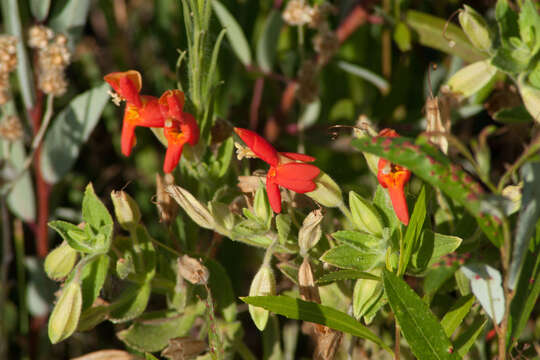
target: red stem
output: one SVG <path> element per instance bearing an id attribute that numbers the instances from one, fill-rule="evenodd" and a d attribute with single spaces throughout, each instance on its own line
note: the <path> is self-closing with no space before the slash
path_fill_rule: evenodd
<path id="1" fill-rule="evenodd" d="M 48 252 L 49 247 L 48 240 L 48 232 L 47 225 L 49 214 L 49 199 L 51 186 L 45 182 L 41 173 L 40 167 L 39 167 L 42 145 L 40 144 L 36 152 L 33 162 L 38 204 L 37 225 L 35 230 L 36 238 L 36 249 L 38 257 L 45 258 Z M 41 124 L 43 99 L 43 94 L 38 91 L 36 102 L 33 108 L 28 111 L 31 118 L 33 125 L 34 136 L 36 136 Z"/>
<path id="2" fill-rule="evenodd" d="M 253 93 L 252 101 L 250 107 L 250 129 L 255 131 L 257 127 L 258 123 L 258 114 L 261 102 L 264 86 L 264 77 L 259 77 L 255 82 Z"/>

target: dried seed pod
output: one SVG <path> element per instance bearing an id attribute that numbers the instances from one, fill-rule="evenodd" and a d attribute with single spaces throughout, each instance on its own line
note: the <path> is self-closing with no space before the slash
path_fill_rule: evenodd
<path id="1" fill-rule="evenodd" d="M 198 284 L 200 285 L 207 284 L 210 275 L 208 269 L 198 260 L 187 255 L 182 255 L 184 256 L 178 258 L 178 271 L 181 276 L 188 281 L 193 284 Z"/>

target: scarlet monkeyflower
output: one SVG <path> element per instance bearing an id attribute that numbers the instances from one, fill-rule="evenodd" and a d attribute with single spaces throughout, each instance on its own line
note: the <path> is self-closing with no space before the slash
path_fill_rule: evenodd
<path id="1" fill-rule="evenodd" d="M 199 139 L 199 129 L 195 118 L 189 113 L 183 112 L 184 98 L 184 93 L 179 90 L 166 90 L 158 101 L 161 113 L 164 119 L 164 134 L 168 144 L 163 167 L 165 173 L 171 173 L 177 165 L 179 161 L 185 144 L 196 145 Z"/>
<path id="2" fill-rule="evenodd" d="M 378 164 L 378 169 L 377 178 L 381 186 L 388 189 L 393 208 L 398 218 L 404 225 L 408 225 L 409 221 L 409 214 L 404 189 L 405 184 L 409 181 L 411 175 L 411 171 L 399 165 L 392 163 L 386 159 L 380 157 Z M 394 129 L 382 129 L 377 136 L 381 137 L 400 137 Z"/>
<path id="3" fill-rule="evenodd" d="M 279 186 L 289 189 L 298 193 L 304 193 L 314 191 L 317 186 L 313 180 L 319 175 L 320 171 L 316 166 L 309 164 L 303 162 L 313 162 L 315 158 L 303 154 L 286 152 L 282 153 L 277 152 L 274 147 L 263 138 L 254 132 L 243 128 L 235 128 L 233 129 L 252 151 L 255 155 L 270 165 L 266 180 L 266 187 L 270 205 L 275 213 L 281 213 L 281 196 Z"/>
<path id="4" fill-rule="evenodd" d="M 142 79 L 140 73 L 134 70 L 130 70 L 125 72 L 114 72 L 105 76 L 104 79 L 122 99 L 126 101 L 126 106 L 124 114 L 121 141 L 121 148 L 122 152 L 125 156 L 129 156 L 136 141 L 135 130 L 136 126 L 151 127 L 164 127 L 164 119 L 161 113 L 157 98 L 152 96 L 142 95 L 139 94 L 142 86 Z"/>

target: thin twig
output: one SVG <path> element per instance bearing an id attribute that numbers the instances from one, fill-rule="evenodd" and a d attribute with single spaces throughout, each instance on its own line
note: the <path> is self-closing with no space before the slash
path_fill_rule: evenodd
<path id="1" fill-rule="evenodd" d="M 0 208 L 2 223 L 2 259 L 0 271 L 0 280 L 3 285 L 0 291 L 0 309 L 4 309 L 5 301 L 7 297 L 7 291 L 8 287 L 7 284 L 9 267 L 13 257 L 11 243 L 11 238 L 9 222 L 9 215 L 7 209 L 5 197 L 0 197 Z M 8 347 L 6 330 L 4 326 L 4 322 L 0 322 L 0 359 L 8 359 Z"/>

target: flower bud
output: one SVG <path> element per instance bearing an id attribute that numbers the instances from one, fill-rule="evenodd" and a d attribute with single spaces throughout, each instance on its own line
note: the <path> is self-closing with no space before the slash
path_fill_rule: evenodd
<path id="1" fill-rule="evenodd" d="M 276 291 L 276 282 L 274 274 L 271 268 L 267 265 L 263 265 L 253 279 L 250 287 L 249 296 L 262 296 L 275 295 Z M 250 305 L 248 306 L 249 312 L 252 319 L 257 328 L 262 331 L 265 329 L 269 315 L 269 311 L 263 308 Z"/>
<path id="2" fill-rule="evenodd" d="M 77 327 L 82 305 L 82 293 L 80 285 L 77 281 L 70 281 L 64 288 L 55 306 L 49 319 L 48 328 L 48 335 L 52 344 L 55 344 L 69 337 L 74 332 Z"/>
<path id="3" fill-rule="evenodd" d="M 192 220 L 200 226 L 207 229 L 214 229 L 214 220 L 207 207 L 200 202 L 188 191 L 179 186 L 175 185 L 170 185 L 165 189 L 172 197 L 184 210 L 191 218 Z"/>
<path id="4" fill-rule="evenodd" d="M 300 252 L 301 256 L 305 256 L 309 250 L 317 244 L 320 239 L 322 232 L 320 224 L 323 218 L 322 210 L 318 209 L 309 213 L 304 220 L 302 226 L 299 231 L 298 239 L 298 243 L 300 248 Z"/>
<path id="5" fill-rule="evenodd" d="M 537 88 L 525 82 L 525 79 L 522 75 L 519 79 L 518 84 L 519 89 L 524 105 L 535 121 L 540 122 L 540 89 Z"/>
<path id="6" fill-rule="evenodd" d="M 123 229 L 132 231 L 136 225 L 140 222 L 141 218 L 141 214 L 138 206 L 134 199 L 125 192 L 123 191 L 111 191 L 111 197 L 114 207 L 115 214 L 118 222 Z"/>
<path id="7" fill-rule="evenodd" d="M 322 171 L 314 180 L 317 187 L 314 191 L 306 193 L 306 195 L 313 199 L 313 200 L 326 207 L 336 207 L 343 203 L 342 193 L 340 188 L 338 184 L 334 182 L 332 178 Z"/>
<path id="8" fill-rule="evenodd" d="M 349 194 L 349 205 L 351 210 L 352 220 L 354 224 L 359 230 L 364 231 L 377 236 L 382 236 L 383 225 L 378 212 L 372 204 L 352 191 Z"/>
<path id="9" fill-rule="evenodd" d="M 478 61 L 463 68 L 458 71 L 449 79 L 448 84 L 452 92 L 461 94 L 462 96 L 467 97 L 476 93 L 489 83 L 497 73 L 497 69 L 495 66 L 491 65 L 489 60 L 485 60 L 483 61 Z"/>
<path id="10" fill-rule="evenodd" d="M 260 186 L 257 191 L 254 200 L 254 211 L 256 216 L 264 223 L 269 223 L 273 216 L 273 212 L 270 206 L 266 192 L 263 186 Z"/>
<path id="11" fill-rule="evenodd" d="M 353 307 L 354 317 L 359 320 L 362 316 L 366 315 L 369 310 L 379 299 L 382 294 L 382 282 L 379 280 L 362 279 L 358 279 L 355 285 L 353 293 Z M 380 276 L 381 272 L 381 268 L 379 268 L 369 272 L 374 275 Z"/>
<path id="12" fill-rule="evenodd" d="M 135 273 L 135 269 L 132 257 L 130 253 L 126 254 L 125 258 L 121 258 L 117 260 L 116 266 L 116 270 L 117 274 L 120 279 L 124 279 L 128 277 L 130 274 L 134 274 Z"/>
<path id="13" fill-rule="evenodd" d="M 473 45 L 478 49 L 482 51 L 487 51 L 491 49 L 492 41 L 488 27 L 486 22 L 482 16 L 472 8 L 470 6 L 464 5 L 464 10 L 459 13 L 459 21 L 463 30 Z"/>
<path id="14" fill-rule="evenodd" d="M 67 242 L 63 242 L 62 244 L 50 252 L 47 256 L 44 263 L 44 268 L 47 275 L 50 279 L 58 281 L 66 277 L 70 273 L 74 266 L 77 260 L 77 251 L 70 247 Z"/>
<path id="15" fill-rule="evenodd" d="M 203 265 L 198 260 L 187 255 L 183 255 L 182 257 L 178 258 L 178 271 L 181 276 L 188 281 L 193 284 L 207 284 L 210 275 L 208 269 Z"/>

